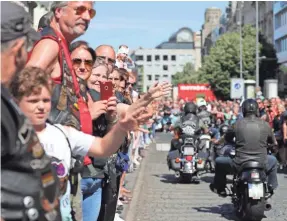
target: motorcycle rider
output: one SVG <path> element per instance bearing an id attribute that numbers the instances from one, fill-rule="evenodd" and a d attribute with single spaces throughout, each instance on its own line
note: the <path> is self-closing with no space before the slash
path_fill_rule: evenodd
<path id="1" fill-rule="evenodd" d="M 171 140 L 171 146 L 170 151 L 176 150 L 180 148 L 181 146 L 180 142 L 178 141 L 178 137 L 181 132 L 181 126 L 184 122 L 188 121 L 192 122 L 195 126 L 195 132 L 197 132 L 200 128 L 199 122 L 199 118 L 196 115 L 197 107 L 193 102 L 189 102 L 185 104 L 182 117 L 178 119 L 178 120 L 174 125 L 174 129 L 176 137 L 177 136 L 176 138 Z"/>
<path id="2" fill-rule="evenodd" d="M 268 123 L 258 118 L 259 114 L 259 108 L 257 102 L 252 99 L 246 99 L 242 105 L 242 112 L 244 117 L 242 120 L 238 120 L 234 125 L 234 129 L 227 132 L 230 133 L 232 138 L 236 138 L 235 144 L 236 152 L 234 159 L 225 156 L 216 158 L 216 162 L 214 182 L 210 186 L 210 190 L 222 196 L 226 196 L 226 174 L 235 173 L 240 166 L 248 161 L 257 161 L 266 167 L 268 179 L 269 191 L 271 193 L 278 187 L 277 174 L 277 161 L 275 157 L 271 155 L 267 155 L 267 145 L 272 144 L 277 145 L 276 140 Z"/>
<path id="3" fill-rule="evenodd" d="M 197 100 L 198 111 L 197 115 L 200 120 L 202 123 L 203 124 L 208 128 L 211 124 L 211 114 L 207 109 L 207 105 L 206 101 L 202 98 L 201 98 Z"/>
<path id="4" fill-rule="evenodd" d="M 227 156 L 229 156 L 230 152 L 235 149 L 234 148 L 235 144 L 233 134 L 228 132 L 230 129 L 228 125 L 224 124 L 219 127 L 220 139 L 216 140 L 215 142 L 217 146 L 216 147 L 216 157 Z"/>

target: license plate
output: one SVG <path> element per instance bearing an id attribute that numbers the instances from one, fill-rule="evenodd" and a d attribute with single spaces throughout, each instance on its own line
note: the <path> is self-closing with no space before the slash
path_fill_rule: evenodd
<path id="1" fill-rule="evenodd" d="M 264 190 L 263 183 L 256 184 L 252 184 L 248 183 L 248 189 L 249 197 L 255 199 L 259 199 L 263 197 L 264 197 Z"/>
<path id="2" fill-rule="evenodd" d="M 194 153 L 194 148 L 192 147 L 185 147 L 184 150 L 184 155 L 192 155 L 193 157 Z"/>

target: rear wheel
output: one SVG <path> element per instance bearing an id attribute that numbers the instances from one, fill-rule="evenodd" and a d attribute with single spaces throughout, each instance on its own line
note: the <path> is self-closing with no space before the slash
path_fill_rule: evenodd
<path id="1" fill-rule="evenodd" d="M 241 208 L 239 212 L 239 214 L 241 217 L 243 221 L 261 221 L 265 216 L 264 217 L 265 205 L 265 200 L 266 199 L 262 198 L 259 200 L 255 200 L 248 197 L 248 190 L 246 187 L 243 195 L 242 193 L 241 201 L 240 204 L 241 204 Z"/>

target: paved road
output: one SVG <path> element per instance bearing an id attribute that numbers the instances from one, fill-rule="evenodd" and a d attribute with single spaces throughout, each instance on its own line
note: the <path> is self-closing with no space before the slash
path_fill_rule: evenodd
<path id="1" fill-rule="evenodd" d="M 172 171 L 169 171 L 166 164 L 166 158 L 167 152 L 161 151 L 157 151 L 154 144 L 150 149 L 148 154 L 141 166 L 133 194 L 134 196 L 126 217 L 126 221 L 210 221 L 216 221 L 237 220 L 233 212 L 233 207 L 229 198 L 220 198 L 209 190 L 209 184 L 213 179 L 213 175 L 209 174 L 202 177 L 202 181 L 200 185 L 192 184 L 178 184 L 175 179 Z M 278 175 L 280 187 L 273 198 L 273 209 L 266 213 L 267 218 L 263 221 L 282 221 L 287 220 L 287 175 Z M 169 143 L 170 137 L 165 134 L 160 134 L 157 139 L 157 143 Z"/>

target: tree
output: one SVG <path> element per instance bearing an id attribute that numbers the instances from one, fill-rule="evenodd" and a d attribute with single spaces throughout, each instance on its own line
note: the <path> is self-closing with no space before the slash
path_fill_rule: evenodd
<path id="1" fill-rule="evenodd" d="M 191 63 L 186 63 L 184 67 L 183 68 L 182 72 L 178 72 L 173 76 L 172 80 L 172 84 L 175 85 L 179 84 L 180 83 L 196 83 L 198 78 L 198 74 L 196 72 L 193 64 Z"/>
<path id="2" fill-rule="evenodd" d="M 202 67 L 199 71 L 199 82 L 209 83 L 214 91 L 215 95 L 223 99 L 229 98 L 230 94 L 230 78 L 240 78 L 240 36 L 238 32 L 233 32 L 231 33 L 226 33 L 217 40 L 214 47 L 212 47 L 208 56 L 206 56 Z M 256 64 L 255 60 L 256 44 L 256 30 L 250 25 L 243 26 L 242 35 L 242 44 L 243 52 L 242 56 L 243 60 L 243 75 L 244 79 L 255 79 L 255 74 Z M 261 40 L 263 44 L 259 43 L 260 56 L 265 56 L 270 59 L 267 61 L 262 60 L 260 69 L 260 86 L 264 80 L 271 77 L 278 67 L 279 66 L 273 65 L 269 68 L 265 67 L 267 62 L 267 66 L 271 60 L 271 56 L 276 63 L 277 63 L 275 50 L 272 45 L 268 44 L 261 34 Z"/>

